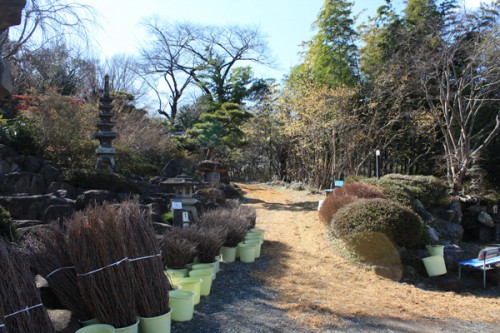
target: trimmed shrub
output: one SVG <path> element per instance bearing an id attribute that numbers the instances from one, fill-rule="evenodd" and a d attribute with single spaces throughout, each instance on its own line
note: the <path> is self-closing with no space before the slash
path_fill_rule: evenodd
<path id="1" fill-rule="evenodd" d="M 367 198 L 365 199 L 374 198 L 381 198 L 385 199 L 386 196 L 381 189 L 374 185 L 366 183 L 360 182 L 356 182 L 352 183 L 346 184 L 342 187 L 335 188 L 332 194 L 335 195 L 345 195 L 354 196 L 358 198 Z"/>
<path id="2" fill-rule="evenodd" d="M 87 189 L 97 189 L 108 190 L 113 192 L 130 193 L 141 193 L 142 191 L 138 185 L 122 176 L 114 173 L 102 170 L 91 170 L 76 169 L 64 171 L 61 177 L 63 181 L 72 185 L 78 188 Z"/>
<path id="3" fill-rule="evenodd" d="M 415 176 L 395 174 L 390 174 L 383 176 L 380 180 L 374 179 L 366 179 L 362 181 L 378 186 L 390 199 L 411 207 L 413 200 L 418 199 L 427 207 L 434 207 L 449 204 L 448 199 L 448 187 L 446 183 L 433 176 Z"/>
<path id="4" fill-rule="evenodd" d="M 410 248 L 414 248 L 422 246 L 426 243 L 426 233 L 425 225 L 419 216 L 410 209 L 394 201 L 383 199 L 363 199 L 345 206 L 336 213 L 331 224 L 332 230 L 335 235 L 348 243 L 354 239 L 375 232 L 380 232 L 384 234 L 393 242 L 399 246 Z"/>
<path id="5" fill-rule="evenodd" d="M 326 198 L 320 208 L 318 213 L 320 221 L 325 224 L 330 224 L 333 216 L 339 209 L 359 199 L 353 196 L 345 195 L 341 195 L 329 194 Z"/>
<path id="6" fill-rule="evenodd" d="M 9 240 L 11 242 L 16 241 L 17 239 L 17 235 L 16 228 L 12 221 L 10 214 L 4 207 L 0 206 L 0 236 L 2 236 Z"/>

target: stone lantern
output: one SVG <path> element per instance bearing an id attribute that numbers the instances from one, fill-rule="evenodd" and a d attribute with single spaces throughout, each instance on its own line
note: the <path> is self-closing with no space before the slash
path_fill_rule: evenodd
<path id="1" fill-rule="evenodd" d="M 176 177 L 167 179 L 160 184 L 163 189 L 174 194 L 174 198 L 171 199 L 171 204 L 174 214 L 174 226 L 180 226 L 187 227 L 191 222 L 198 223 L 199 219 L 196 207 L 194 206 L 200 201 L 192 197 L 194 193 L 194 187 L 201 184 L 200 182 L 183 174 Z"/>
<path id="2" fill-rule="evenodd" d="M 115 126 L 116 122 L 112 121 L 111 119 L 114 114 L 112 111 L 113 106 L 111 104 L 112 100 L 109 93 L 109 76 L 105 75 L 105 83 L 103 96 L 99 100 L 99 120 L 96 125 L 98 129 L 94 136 L 100 142 L 99 146 L 96 150 L 97 160 L 95 168 L 100 169 L 107 165 L 111 168 L 113 172 L 116 171 L 115 157 L 114 159 L 116 150 L 112 146 L 112 141 L 118 134 L 111 129 Z"/>

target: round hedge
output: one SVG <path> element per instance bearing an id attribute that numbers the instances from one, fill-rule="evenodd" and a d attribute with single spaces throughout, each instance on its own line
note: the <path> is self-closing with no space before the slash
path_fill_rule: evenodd
<path id="1" fill-rule="evenodd" d="M 409 248 L 414 248 L 419 247 L 425 244 L 426 233 L 425 225 L 419 216 L 410 209 L 396 202 L 389 200 L 377 198 L 378 199 L 366 199 L 353 202 L 343 207 L 334 215 L 331 226 L 333 233 L 338 237 L 347 241 L 354 237 L 358 238 L 360 235 L 379 232 L 384 234 L 397 245 Z"/>

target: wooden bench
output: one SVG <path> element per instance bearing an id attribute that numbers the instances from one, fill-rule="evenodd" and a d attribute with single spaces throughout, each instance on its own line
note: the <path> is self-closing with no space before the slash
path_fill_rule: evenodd
<path id="1" fill-rule="evenodd" d="M 483 288 L 487 287 L 486 286 L 486 271 L 492 269 L 494 264 L 500 263 L 500 247 L 490 247 L 484 249 L 480 251 L 477 258 L 459 262 L 459 280 L 461 277 L 461 266 L 468 266 L 473 268 L 483 270 Z"/>

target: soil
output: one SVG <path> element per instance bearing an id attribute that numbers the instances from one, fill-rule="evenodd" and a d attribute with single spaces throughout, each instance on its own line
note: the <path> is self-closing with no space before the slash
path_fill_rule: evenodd
<path id="1" fill-rule="evenodd" d="M 432 278 L 416 283 L 396 282 L 377 276 L 364 266 L 354 263 L 343 255 L 338 246 L 332 246 L 326 226 L 319 222 L 317 215 L 317 204 L 324 196 L 301 191 L 296 191 L 253 184 L 238 184 L 245 194 L 244 204 L 257 209 L 257 227 L 265 230 L 265 238 L 260 259 L 248 264 L 238 262 L 223 264 L 209 296 L 203 298 L 195 308 L 195 315 L 192 321 L 172 324 L 172 332 L 358 332 L 500 332 L 500 287 L 488 285 L 486 289 L 482 288 L 480 276 L 472 276 L 471 288 L 457 292 L 441 290 L 435 287 L 442 279 L 456 280 L 456 272 L 449 272 L 445 278 Z"/>

